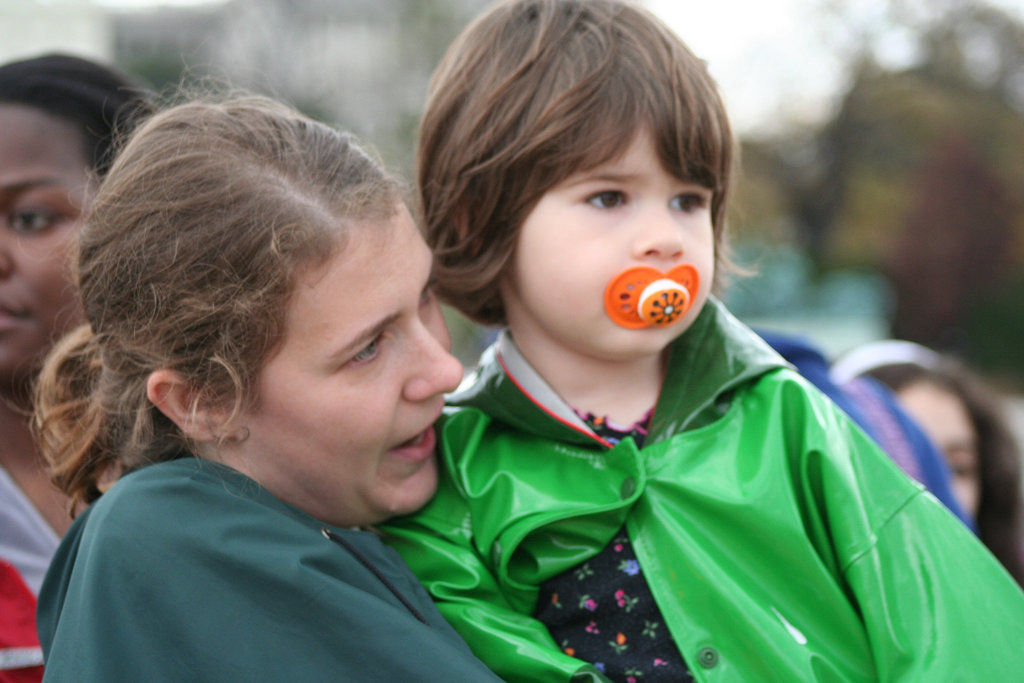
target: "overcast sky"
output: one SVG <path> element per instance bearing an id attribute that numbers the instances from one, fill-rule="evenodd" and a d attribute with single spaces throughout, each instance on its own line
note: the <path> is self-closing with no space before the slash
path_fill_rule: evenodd
<path id="1" fill-rule="evenodd" d="M 695 54 L 708 62 L 711 72 L 718 81 L 735 126 L 740 131 L 770 128 L 781 115 L 815 117 L 826 104 L 837 86 L 838 64 L 813 25 L 818 22 L 809 0 L 726 0 L 695 2 L 687 0 L 647 0 L 648 7 L 663 18 L 689 46 Z"/>

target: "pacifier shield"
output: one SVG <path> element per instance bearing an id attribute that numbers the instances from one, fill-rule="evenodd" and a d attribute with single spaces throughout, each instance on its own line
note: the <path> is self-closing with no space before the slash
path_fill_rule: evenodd
<path id="1" fill-rule="evenodd" d="M 616 324 L 631 329 L 639 329 L 651 326 L 667 326 L 673 324 L 683 317 L 693 303 L 693 293 L 697 289 L 699 277 L 694 267 L 684 264 L 664 273 L 652 267 L 641 266 L 628 269 L 612 280 L 606 289 L 604 298 L 606 312 Z"/>

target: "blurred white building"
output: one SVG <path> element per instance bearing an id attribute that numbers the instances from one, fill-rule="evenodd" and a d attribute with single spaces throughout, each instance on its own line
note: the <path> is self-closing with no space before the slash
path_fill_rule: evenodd
<path id="1" fill-rule="evenodd" d="M 0 0 L 0 63 L 53 51 L 65 52 L 110 63 L 114 57 L 113 23 L 108 9 L 97 6 L 90 0 Z"/>

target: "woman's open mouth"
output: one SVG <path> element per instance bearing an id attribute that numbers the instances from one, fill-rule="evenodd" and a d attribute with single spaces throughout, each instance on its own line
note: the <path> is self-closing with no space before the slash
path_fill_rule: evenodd
<path id="1" fill-rule="evenodd" d="M 425 460 L 433 455 L 436 444 L 436 438 L 435 431 L 432 425 L 410 439 L 391 449 L 392 453 L 408 460 L 419 461 Z"/>

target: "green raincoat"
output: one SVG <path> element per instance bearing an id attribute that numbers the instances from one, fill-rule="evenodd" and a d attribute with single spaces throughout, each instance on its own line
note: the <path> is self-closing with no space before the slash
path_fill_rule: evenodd
<path id="1" fill-rule="evenodd" d="M 56 554 L 39 597 L 38 625 L 45 656 L 45 680 L 105 683 L 167 681 L 251 682 L 376 681 L 496 681 L 433 607 L 429 597 L 396 554 L 371 533 L 325 525 L 280 500 L 234 470 L 189 456 L 175 461 L 147 466 L 123 478 L 75 521 Z"/>
<path id="2" fill-rule="evenodd" d="M 934 498 L 906 476 L 845 415 L 714 300 L 672 346 L 664 385 L 642 450 L 630 438 L 609 449 L 536 374 L 505 335 L 468 389 L 456 396 L 441 429 L 443 477 L 439 493 L 421 513 L 389 524 L 388 539 L 425 583 L 442 612 L 488 665 L 507 681 L 601 680 L 596 669 L 561 652 L 542 624 L 533 618 L 540 583 L 597 555 L 624 524 L 655 600 L 690 670 L 698 681 L 1024 681 L 1024 593 L 973 535 Z"/>

